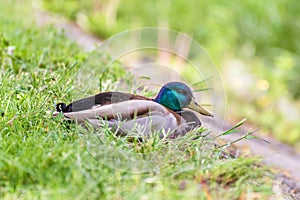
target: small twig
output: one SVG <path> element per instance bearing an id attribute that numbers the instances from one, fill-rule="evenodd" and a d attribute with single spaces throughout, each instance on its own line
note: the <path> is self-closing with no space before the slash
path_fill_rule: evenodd
<path id="1" fill-rule="evenodd" d="M 6 123 L 11 126 L 13 125 L 13 121 L 19 117 L 17 115 L 15 116 Z"/>

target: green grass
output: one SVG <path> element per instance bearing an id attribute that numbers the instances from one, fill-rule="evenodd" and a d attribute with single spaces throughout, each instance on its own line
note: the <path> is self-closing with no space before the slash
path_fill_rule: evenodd
<path id="1" fill-rule="evenodd" d="M 207 50 L 221 70 L 229 96 L 229 107 L 232 111 L 232 115 L 238 118 L 245 117 L 266 131 L 282 141 L 298 146 L 300 142 L 300 127 L 298 121 L 300 112 L 296 112 L 296 117 L 292 118 L 287 114 L 282 111 L 281 102 L 286 100 L 293 106 L 292 110 L 299 110 L 300 84 L 298 75 L 300 71 L 300 43 L 298 35 L 300 28 L 295 23 L 298 18 L 300 4 L 297 0 L 277 1 L 271 5 L 267 2 L 248 0 L 241 2 L 232 1 L 186 0 L 163 1 L 117 0 L 108 1 L 86 0 L 75 1 L 71 0 L 60 1 L 56 0 L 42 0 L 43 7 L 49 10 L 63 15 L 76 22 L 84 29 L 102 38 L 107 38 L 122 31 L 135 28 L 154 26 L 160 26 L 187 33 L 203 46 Z M 242 85 L 237 82 L 239 77 L 243 77 L 250 73 L 252 78 L 240 91 L 250 91 L 246 95 L 236 89 L 235 85 Z M 261 81 L 267 82 L 268 87 L 260 87 Z M 240 105 L 237 109 L 236 102 Z"/>
<path id="2" fill-rule="evenodd" d="M 205 199 L 209 197 L 227 199 L 236 199 L 243 195 L 250 195 L 254 192 L 259 194 L 263 198 L 271 195 L 271 183 L 268 170 L 261 166 L 261 159 L 255 157 L 225 158 L 229 155 L 222 149 L 215 148 L 212 141 L 206 137 L 193 138 L 201 131 L 209 131 L 202 129 L 171 141 L 159 140 L 154 137 L 142 143 L 135 140 L 129 142 L 126 137 L 116 137 L 107 127 L 100 131 L 105 137 L 97 137 L 97 134 L 74 125 L 67 127 L 59 117 L 55 118 L 51 115 L 56 101 L 71 101 L 76 89 L 73 84 L 80 64 L 87 55 L 75 44 L 69 40 L 59 31 L 50 26 L 36 27 L 33 23 L 29 3 L 18 7 L 15 1 L 1 1 L 0 26 L 0 111 L 0 199 Z M 133 173 L 128 170 L 119 169 L 130 166 L 123 162 L 116 168 L 109 167 L 107 160 L 111 157 L 103 158 L 104 152 L 112 148 L 119 148 L 130 155 L 137 153 L 146 157 L 152 153 L 162 156 L 163 167 L 150 172 L 140 173 Z M 112 79 L 122 75 L 122 70 L 112 70 L 103 79 Z M 171 157 L 165 157 L 165 151 Z M 173 160 L 173 156 L 179 159 Z"/>

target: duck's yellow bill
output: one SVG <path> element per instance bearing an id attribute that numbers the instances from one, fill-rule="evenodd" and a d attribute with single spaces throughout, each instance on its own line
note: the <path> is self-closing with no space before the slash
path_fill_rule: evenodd
<path id="1" fill-rule="evenodd" d="M 197 103 L 197 102 L 194 98 L 190 101 L 192 102 L 188 105 L 188 109 L 189 107 L 190 109 L 195 111 L 203 115 L 209 116 L 213 117 L 213 113 L 212 113 Z"/>

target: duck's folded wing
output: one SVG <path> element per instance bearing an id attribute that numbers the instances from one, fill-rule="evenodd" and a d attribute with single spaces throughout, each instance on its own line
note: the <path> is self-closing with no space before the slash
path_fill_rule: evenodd
<path id="1" fill-rule="evenodd" d="M 97 106 L 90 109 L 74 112 L 63 113 L 66 118 L 80 122 L 84 121 L 88 119 L 98 119 L 100 118 L 108 120 L 115 119 L 132 119 L 138 116 L 148 115 L 150 112 L 162 116 L 166 116 L 171 113 L 163 106 L 155 102 L 147 100 L 130 100 L 128 101 L 120 102 L 115 104 L 111 104 L 102 106 Z"/>
<path id="2" fill-rule="evenodd" d="M 121 130 L 121 132 L 128 134 L 133 130 L 137 130 L 142 133 L 147 135 L 155 131 L 162 131 L 166 132 L 174 130 L 178 128 L 178 122 L 176 116 L 163 106 L 155 102 L 147 100 L 131 100 L 113 104 L 95 107 L 91 109 L 75 112 L 63 113 L 66 118 L 70 120 L 75 121 L 80 123 L 87 122 L 96 128 L 102 127 L 103 123 L 107 123 L 110 127 Z"/>

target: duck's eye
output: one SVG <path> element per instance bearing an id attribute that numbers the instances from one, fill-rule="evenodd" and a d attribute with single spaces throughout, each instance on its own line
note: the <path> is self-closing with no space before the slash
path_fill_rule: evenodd
<path id="1" fill-rule="evenodd" d="M 186 91 L 181 89 L 177 90 L 177 92 L 181 94 L 186 94 Z"/>

